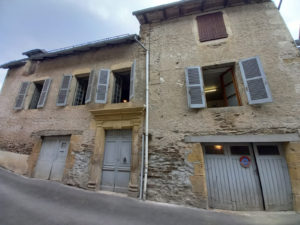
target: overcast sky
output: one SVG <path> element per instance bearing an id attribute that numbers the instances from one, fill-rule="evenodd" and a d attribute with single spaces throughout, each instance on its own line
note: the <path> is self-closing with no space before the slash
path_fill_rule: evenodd
<path id="1" fill-rule="evenodd" d="M 33 49 L 38 48 L 49 50 L 60 48 L 122 34 L 139 32 L 139 25 L 137 19 L 132 15 L 132 11 L 175 1 L 173 0 L 0 0 L 0 64 L 23 58 L 22 52 Z M 294 38 L 298 38 L 300 22 L 300 0 L 283 0 L 282 6 L 280 11 Z M 0 90 L 6 74 L 6 70 L 0 69 Z M 274 0 L 277 6 L 280 0 Z"/>

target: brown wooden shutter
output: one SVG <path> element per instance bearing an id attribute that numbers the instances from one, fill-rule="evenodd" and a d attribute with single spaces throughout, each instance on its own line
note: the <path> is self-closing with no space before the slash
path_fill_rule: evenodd
<path id="1" fill-rule="evenodd" d="M 228 37 L 228 34 L 227 34 L 225 25 L 222 12 L 216 12 L 218 13 L 207 14 L 202 16 L 198 16 L 197 19 L 199 35 L 199 38 L 201 42 L 219 39 Z"/>

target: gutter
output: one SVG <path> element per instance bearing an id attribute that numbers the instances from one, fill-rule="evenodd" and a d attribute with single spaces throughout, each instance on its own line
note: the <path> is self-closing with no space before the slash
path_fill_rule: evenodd
<path id="1" fill-rule="evenodd" d="M 149 51 L 135 36 L 135 40 L 146 52 L 146 109 L 145 128 L 145 154 L 144 173 L 144 179 L 143 186 L 142 199 L 145 200 L 146 200 L 147 183 L 148 171 L 148 139 L 149 127 L 148 129 L 149 123 Z"/>

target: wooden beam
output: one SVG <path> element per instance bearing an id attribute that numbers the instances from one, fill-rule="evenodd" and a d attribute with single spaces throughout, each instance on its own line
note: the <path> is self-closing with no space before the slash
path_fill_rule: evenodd
<path id="1" fill-rule="evenodd" d="M 293 133 L 289 134 L 270 134 L 262 135 L 264 134 L 256 135 L 250 135 L 252 134 L 246 135 L 221 135 L 199 136 L 185 136 L 184 141 L 188 143 L 217 143 L 215 142 L 222 143 L 231 143 L 243 142 L 247 143 L 252 142 L 287 142 L 300 141 L 300 136 L 296 133 Z"/>
<path id="2" fill-rule="evenodd" d="M 206 0 L 203 0 L 201 6 L 201 11 L 204 11 Z"/>
<path id="3" fill-rule="evenodd" d="M 224 0 L 224 7 L 228 6 L 228 4 L 229 0 Z"/>

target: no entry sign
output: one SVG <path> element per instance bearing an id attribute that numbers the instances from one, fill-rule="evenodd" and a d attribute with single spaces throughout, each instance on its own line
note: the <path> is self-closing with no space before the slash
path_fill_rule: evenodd
<path id="1" fill-rule="evenodd" d="M 240 160 L 240 165 L 245 168 L 248 168 L 250 165 L 251 159 L 247 156 L 241 156 L 239 162 Z"/>

